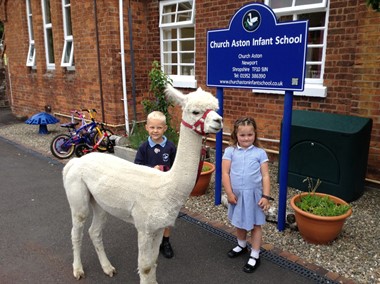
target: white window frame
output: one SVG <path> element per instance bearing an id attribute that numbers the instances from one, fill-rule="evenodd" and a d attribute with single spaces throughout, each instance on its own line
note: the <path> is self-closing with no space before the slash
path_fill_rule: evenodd
<path id="1" fill-rule="evenodd" d="M 321 27 L 313 27 L 309 28 L 309 31 L 318 30 L 323 30 L 323 44 L 308 44 L 308 47 L 322 47 L 322 57 L 320 62 L 316 62 L 306 61 L 306 65 L 317 64 L 321 64 L 321 73 L 319 78 L 305 78 L 305 84 L 303 92 L 294 92 L 294 95 L 304 96 L 311 97 L 327 97 L 327 87 L 323 85 L 323 80 L 325 65 L 326 56 L 327 38 L 328 27 L 329 9 L 329 0 L 322 0 L 321 3 L 296 6 L 295 5 L 296 0 L 292 0 L 292 7 L 273 9 L 273 11 L 277 17 L 285 16 L 285 15 L 289 16 L 293 15 L 293 20 L 297 20 L 297 15 L 300 14 L 318 12 L 325 12 L 325 25 Z M 256 92 L 265 93 L 276 93 L 283 94 L 283 91 L 272 91 L 260 90 Z M 266 5 L 270 6 L 271 0 L 265 0 Z"/>
<path id="2" fill-rule="evenodd" d="M 68 23 L 68 12 L 71 15 L 71 6 L 70 0 L 62 0 L 62 12 L 63 16 L 64 38 L 64 44 L 61 61 L 61 66 L 64 67 L 72 67 L 73 65 L 74 44 L 73 35 L 69 33 L 69 26 L 71 26 L 71 23 Z M 70 20 L 71 22 L 71 16 L 70 17 L 69 21 Z M 69 56 L 65 55 L 69 54 Z"/>
<path id="3" fill-rule="evenodd" d="M 34 33 L 32 17 L 31 0 L 26 0 L 26 8 L 27 20 L 28 30 L 29 44 L 27 58 L 26 62 L 26 66 L 32 67 L 36 67 L 36 54 L 34 37 Z"/>
<path id="4" fill-rule="evenodd" d="M 177 43 L 177 54 L 178 62 L 176 63 L 178 72 L 183 68 L 180 67 L 188 66 L 190 74 L 186 75 L 174 74 L 169 74 L 169 76 L 173 81 L 173 86 L 183 88 L 197 88 L 197 82 L 195 78 L 195 12 L 195 0 L 170 0 L 168 1 L 160 1 L 160 9 L 159 13 L 160 17 L 159 25 L 160 29 L 160 48 L 161 64 L 163 71 L 168 62 L 163 61 L 165 60 L 165 54 L 164 47 L 165 43 L 170 41 L 170 39 L 164 39 L 164 34 L 165 30 L 170 30 L 177 29 L 177 39 L 175 40 Z M 190 63 L 181 63 L 181 55 L 185 52 L 182 52 L 180 47 L 181 41 L 185 39 L 180 37 L 180 32 L 181 28 L 185 28 L 190 27 L 194 28 L 194 38 L 187 38 L 184 40 L 194 40 L 194 62 Z M 192 7 L 191 11 L 186 11 L 191 13 L 190 19 L 186 21 L 179 21 L 177 17 L 181 15 L 178 11 L 170 13 L 164 14 L 164 7 L 175 4 L 178 9 L 178 5 L 183 2 L 188 2 L 192 3 Z M 163 19 L 165 15 L 174 15 L 175 17 L 174 22 L 167 23 L 163 23 L 162 19 Z"/>
<path id="5" fill-rule="evenodd" d="M 45 46 L 46 63 L 48 71 L 49 70 L 54 70 L 55 68 L 54 46 L 53 36 L 52 29 L 52 23 L 48 22 L 47 15 L 47 2 L 49 2 L 49 8 L 50 6 L 50 0 L 41 0 L 43 19 L 44 38 Z M 53 58 L 53 59 L 52 63 L 50 60 L 49 54 L 52 54 Z M 50 16 L 51 15 L 51 11 L 49 11 Z M 51 36 L 53 38 L 50 38 L 50 34 Z M 48 32 L 50 31 L 51 33 Z M 48 43 L 50 42 L 51 44 Z"/>

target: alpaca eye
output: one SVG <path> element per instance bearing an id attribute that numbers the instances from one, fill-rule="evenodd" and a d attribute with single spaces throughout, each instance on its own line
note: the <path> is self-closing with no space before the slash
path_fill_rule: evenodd
<path id="1" fill-rule="evenodd" d="M 192 113 L 193 115 L 197 115 L 201 112 L 197 111 L 193 111 Z"/>

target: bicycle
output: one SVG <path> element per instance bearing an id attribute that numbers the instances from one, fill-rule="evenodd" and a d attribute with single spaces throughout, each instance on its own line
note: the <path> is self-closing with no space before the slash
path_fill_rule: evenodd
<path id="1" fill-rule="evenodd" d="M 97 124 L 94 120 L 89 123 L 86 123 L 84 115 L 76 110 L 71 112 L 72 117 L 70 123 L 62 124 L 61 123 L 61 127 L 67 128 L 68 132 L 67 134 L 60 134 L 54 137 L 50 145 L 50 150 L 54 156 L 60 159 L 66 159 L 71 157 L 74 153 L 75 145 L 80 144 L 85 142 L 94 144 L 96 142 L 90 142 L 95 140 L 95 136 L 97 132 L 94 132 L 95 127 L 96 129 Z M 81 121 L 81 125 L 77 130 L 76 127 L 79 123 L 74 121 L 74 114 L 77 114 Z"/>
<path id="2" fill-rule="evenodd" d="M 101 123 L 100 122 L 102 135 L 93 146 L 88 144 L 89 143 L 81 143 L 76 145 L 75 148 L 75 154 L 77 157 L 81 157 L 86 154 L 92 152 L 97 151 L 104 152 L 103 149 L 101 151 L 101 147 L 105 147 L 107 152 L 112 153 L 114 153 L 114 149 L 113 144 L 110 139 L 110 136 L 113 135 L 110 131 L 105 128 L 103 123 Z"/>
<path id="3" fill-rule="evenodd" d="M 96 148 L 95 150 L 98 150 L 99 152 L 103 152 L 107 151 L 110 152 L 109 145 L 111 145 L 111 143 L 109 137 L 113 135 L 112 131 L 106 128 L 105 128 L 103 123 L 97 123 L 95 120 L 94 112 L 95 113 L 96 113 L 96 109 L 87 109 L 82 111 L 87 111 L 90 115 L 91 121 L 96 122 L 97 124 L 96 129 L 97 134 L 95 134 L 93 143 L 88 143 L 84 142 L 84 144 L 88 144 L 89 147 L 95 146 L 98 142 L 100 139 L 100 142 Z M 100 125 L 101 127 L 98 126 Z"/>

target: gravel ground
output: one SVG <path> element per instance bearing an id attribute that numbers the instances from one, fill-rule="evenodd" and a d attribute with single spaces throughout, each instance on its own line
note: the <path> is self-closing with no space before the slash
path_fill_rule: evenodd
<path id="1" fill-rule="evenodd" d="M 287 228 L 282 232 L 277 231 L 277 225 L 269 222 L 264 226 L 264 242 L 272 245 L 297 256 L 308 262 L 315 264 L 349 279 L 357 283 L 380 283 L 380 192 L 379 188 L 366 187 L 365 191 L 362 197 L 351 203 L 353 210 L 353 215 L 348 219 L 340 236 L 331 245 L 312 245 L 305 242 L 301 237 L 298 231 Z M 16 124 L 0 127 L 0 136 L 25 146 L 48 156 L 53 157 L 49 149 L 52 138 L 64 130 L 58 125 L 48 125 L 49 134 L 43 135 L 38 134 L 38 126 L 27 125 L 23 123 Z M 205 195 L 198 197 L 190 197 L 185 205 L 186 209 L 202 215 L 211 221 L 216 221 L 231 226 L 226 218 L 227 210 L 223 205 L 215 206 L 213 190 L 209 190 Z M 271 196 L 278 197 L 277 170 L 277 165 L 271 163 L 270 167 L 271 177 Z M 294 195 L 297 191 L 291 188 L 287 191 L 289 197 Z M 276 200 L 271 205 L 276 207 Z M 289 205 L 287 210 L 292 211 Z M 209 187 L 213 189 L 213 184 Z"/>

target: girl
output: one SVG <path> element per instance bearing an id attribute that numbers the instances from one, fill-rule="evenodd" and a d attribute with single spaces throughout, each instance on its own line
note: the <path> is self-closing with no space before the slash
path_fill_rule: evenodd
<path id="1" fill-rule="evenodd" d="M 231 135 L 231 146 L 225 149 L 222 162 L 222 180 L 229 204 L 228 209 L 228 217 L 231 222 L 237 229 L 237 237 L 238 245 L 228 252 L 228 256 L 232 258 L 236 257 L 248 251 L 247 246 L 247 232 L 251 230 L 251 241 L 252 249 L 248 261 L 243 268 L 243 272 L 252 273 L 259 266 L 260 262 L 259 255 L 262 237 L 262 230 L 261 225 L 265 224 L 265 216 L 264 211 L 269 209 L 270 191 L 270 180 L 267 155 L 265 151 L 258 147 L 256 122 L 251 118 L 246 117 L 238 119 L 235 123 L 233 131 Z"/>

